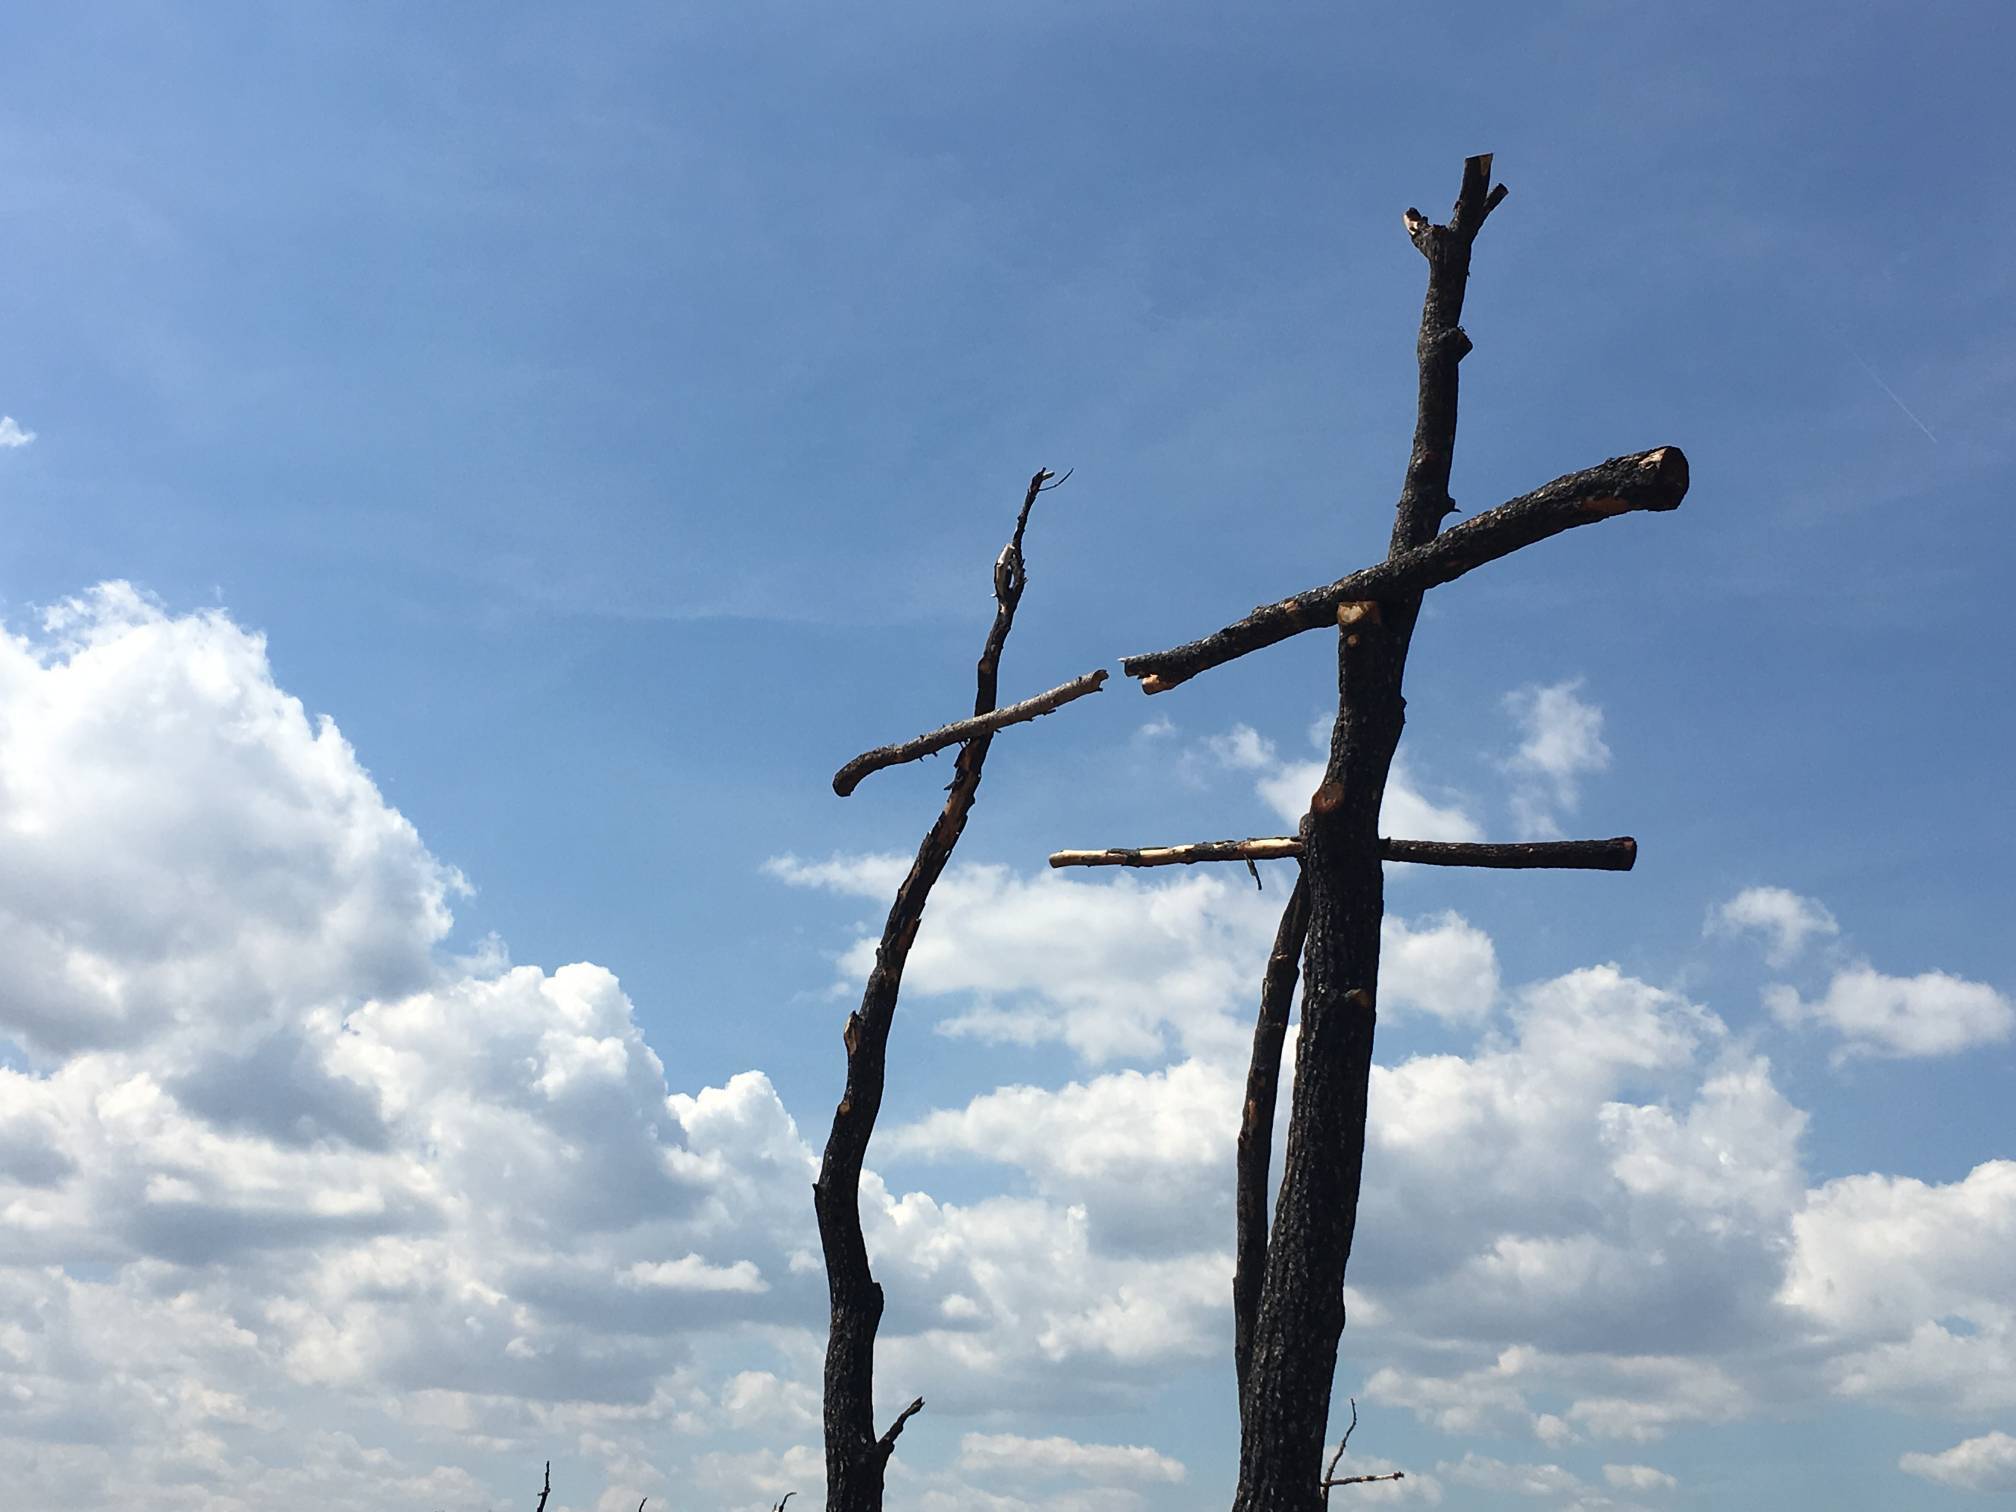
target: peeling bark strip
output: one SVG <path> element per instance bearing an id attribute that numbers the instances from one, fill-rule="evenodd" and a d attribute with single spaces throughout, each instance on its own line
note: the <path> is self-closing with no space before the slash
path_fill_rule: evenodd
<path id="1" fill-rule="evenodd" d="M 1478 566 L 1563 531 L 1634 510 L 1663 511 L 1678 507 L 1688 488 L 1688 466 L 1680 448 L 1670 446 L 1614 459 L 1563 477 L 1465 521 L 1437 537 L 1395 550 L 1386 560 L 1328 584 L 1258 608 L 1244 618 L 1208 636 L 1172 649 L 1122 658 L 1122 670 L 1149 694 L 1167 691 L 1202 672 L 1305 631 L 1340 624 L 1340 610 L 1353 603 L 1402 600 L 1451 581 Z M 1446 501 L 1446 466 L 1441 485 Z"/>
<path id="2" fill-rule="evenodd" d="M 1631 837 L 1551 842 L 1477 843 L 1419 841 L 1381 837 L 1378 843 L 1381 859 L 1422 865 L 1508 869 L 1583 869 L 1630 871 L 1636 862 L 1637 842 Z M 1117 866 L 1143 868 L 1211 862 L 1299 859 L 1305 851 L 1300 837 L 1268 837 L 1151 848 L 1059 851 L 1048 857 L 1051 868 Z"/>
<path id="3" fill-rule="evenodd" d="M 829 1284 L 830 1324 L 824 1374 L 824 1431 L 828 1512 L 881 1512 L 886 1464 L 907 1421 L 925 1405 L 920 1397 L 905 1408 L 884 1434 L 876 1435 L 873 1417 L 874 1342 L 884 1306 L 883 1290 L 871 1274 L 860 1218 L 859 1189 L 862 1166 L 884 1091 L 887 1045 L 904 969 L 930 891 L 942 872 L 973 808 L 992 731 L 966 737 L 940 815 L 926 835 L 894 899 L 858 1011 L 849 1014 L 844 1031 L 848 1075 L 814 1186 L 814 1201 Z M 974 717 L 993 714 L 997 701 L 999 660 L 1026 582 L 1021 545 L 1031 509 L 1053 475 L 1040 470 L 1031 479 L 1010 541 L 994 565 L 996 612 L 978 663 Z"/>
<path id="4" fill-rule="evenodd" d="M 1267 1188 L 1280 1068 L 1290 1007 L 1297 987 L 1309 916 L 1307 878 L 1298 865 L 1297 880 L 1282 914 L 1264 976 L 1250 1060 L 1236 1155 L 1236 1235 L 1233 1291 L 1235 1315 L 1235 1368 L 1243 1404 L 1250 1352 L 1267 1252 Z"/>
<path id="5" fill-rule="evenodd" d="M 1099 669 L 1031 698 L 989 713 L 952 723 L 907 742 L 881 747 L 853 758 L 836 773 L 831 784 L 837 796 L 849 797 L 862 780 L 876 771 L 925 757 L 958 743 L 1045 715 L 1082 697 L 1099 691 L 1109 673 Z"/>

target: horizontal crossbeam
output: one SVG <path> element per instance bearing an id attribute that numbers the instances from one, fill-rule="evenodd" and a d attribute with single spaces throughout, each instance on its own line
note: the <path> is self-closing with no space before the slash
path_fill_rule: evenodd
<path id="1" fill-rule="evenodd" d="M 1630 871 L 1635 863 L 1637 845 L 1633 837 L 1545 842 L 1479 843 L 1436 842 L 1381 837 L 1381 859 L 1415 864 L 1512 869 L 1582 869 Z M 1297 837 L 1265 837 L 1150 848 L 1058 851 L 1049 857 L 1050 867 L 1154 867 L 1224 861 L 1253 861 L 1300 858 L 1304 843 Z"/>
<path id="2" fill-rule="evenodd" d="M 1211 668 L 1305 631 L 1339 623 L 1339 613 L 1353 604 L 1418 593 L 1453 580 L 1477 566 L 1574 527 L 1635 510 L 1667 511 L 1678 507 L 1688 488 L 1688 465 L 1679 447 L 1664 447 L 1616 459 L 1558 479 L 1458 524 L 1422 545 L 1399 551 L 1383 561 L 1328 584 L 1255 609 L 1250 615 L 1208 636 L 1172 649 L 1124 658 L 1121 669 L 1149 694 L 1165 691 Z"/>

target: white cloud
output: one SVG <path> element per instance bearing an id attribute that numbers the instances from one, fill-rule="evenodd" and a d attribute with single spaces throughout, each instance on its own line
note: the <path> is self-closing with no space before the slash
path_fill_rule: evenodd
<path id="1" fill-rule="evenodd" d="M 0 415 L 0 449 L 14 449 L 30 445 L 36 438 L 36 432 L 24 429 L 12 416 Z"/>
<path id="2" fill-rule="evenodd" d="M 2008 1256 L 2016 1247 L 2016 1160 L 1994 1160 L 1978 1165 L 1958 1182 L 1941 1185 L 1910 1178 L 1868 1174 L 1835 1179 L 1814 1190 L 1790 1226 L 1794 1245 L 1786 1270 L 1782 1301 L 1845 1335 L 1900 1334 L 1917 1322 L 1956 1316 L 1992 1324 L 2008 1311 Z"/>
<path id="3" fill-rule="evenodd" d="M 1498 995 L 1499 976 L 1495 949 L 1489 936 L 1450 910 L 1411 923 L 1390 914 L 1382 921 L 1380 992 L 1382 1008 L 1412 1008 L 1451 1022 L 1476 1024 L 1488 1015 Z"/>
<path id="4" fill-rule="evenodd" d="M 1556 1464 L 1516 1464 L 1478 1455 L 1467 1452 L 1460 1462 L 1445 1462 L 1437 1466 L 1438 1472 L 1457 1484 L 1503 1493 L 1526 1496 L 1577 1497 L 1588 1490 L 1579 1477 Z"/>
<path id="5" fill-rule="evenodd" d="M 1504 702 L 1522 731 L 1522 741 L 1505 765 L 1523 781 L 1513 794 L 1515 816 L 1535 836 L 1559 834 L 1557 813 L 1571 813 L 1578 807 L 1582 779 L 1609 768 L 1610 752 L 1602 737 L 1603 711 L 1579 697 L 1582 678 L 1551 685 L 1533 685 L 1508 694 Z"/>
<path id="6" fill-rule="evenodd" d="M 1065 1437 L 1028 1438 L 1010 1434 L 967 1433 L 960 1441 L 959 1468 L 969 1473 L 1013 1481 L 1069 1475 L 1099 1485 L 1138 1483 L 1178 1484 L 1188 1475 L 1183 1463 L 1146 1446 L 1081 1443 Z"/>
<path id="7" fill-rule="evenodd" d="M 1833 916 L 1820 902 L 1780 887 L 1756 886 L 1745 889 L 1711 910 L 1706 927 L 1708 934 L 1758 933 L 1766 938 L 1766 958 L 1772 966 L 1784 967 L 1801 955 L 1810 939 L 1838 936 L 1840 927 Z"/>
<path id="8" fill-rule="evenodd" d="M 385 802 L 332 722 L 316 720 L 272 682 L 263 640 L 215 613 L 172 617 L 124 583 L 108 584 L 48 612 L 42 637 L 0 636 L 0 781 L 7 823 L 0 827 L 0 955 L 10 962 L 9 992 L 0 996 L 0 1031 L 41 1052 L 142 1043 L 183 1017 L 233 1015 L 236 1038 L 257 1043 L 284 1016 L 320 1002 L 410 991 L 434 975 L 433 948 L 446 934 L 459 877 L 428 854 L 411 824 Z"/>
<path id="9" fill-rule="evenodd" d="M 1249 726 L 1240 723 L 1227 733 L 1207 737 L 1206 744 L 1213 756 L 1223 765 L 1233 770 L 1256 771 L 1271 767 L 1276 761 L 1274 745 Z"/>
<path id="10" fill-rule="evenodd" d="M 0 1011 L 35 1056 L 0 1068 L 0 1310 L 1 1430 L 26 1504 L 181 1509 L 485 1504 L 522 1493 L 522 1470 L 563 1444 L 603 1489 L 567 1487 L 571 1505 L 631 1505 L 682 1484 L 732 1506 L 817 1487 L 817 1376 L 824 1297 L 807 1196 L 814 1156 L 762 1073 L 677 1093 L 610 971 L 444 957 L 456 879 L 384 799 L 339 733 L 276 688 L 260 641 L 220 615 L 175 616 L 115 585 L 58 608 L 39 633 L 0 644 L 0 922 L 13 971 Z M 1348 1304 L 1367 1397 L 1409 1406 L 1445 1430 L 1636 1442 L 1819 1391 L 1934 1411 L 1995 1412 L 2016 1405 L 2016 1333 L 2002 1272 L 2016 1229 L 2016 1167 L 1993 1161 L 1946 1187 L 1869 1174 L 1808 1191 L 1799 1153 L 1805 1119 L 1704 1006 L 1606 965 L 1503 990 L 1490 936 L 1457 914 L 1388 920 L 1386 1005 L 1478 1034 L 1463 1054 L 1403 1055 L 1375 1066 L 1365 1196 Z M 1055 1086 L 1003 1087 L 887 1132 L 878 1156 L 964 1161 L 958 1202 L 864 1176 L 863 1220 L 889 1300 L 880 1350 L 884 1421 L 915 1392 L 950 1436 L 984 1424 L 957 1471 L 896 1466 L 901 1495 L 918 1508 L 1147 1507 L 1173 1482 L 1168 1444 L 1094 1445 L 1044 1436 L 1077 1413 L 1147 1404 L 1176 1372 L 1225 1360 L 1231 1149 L 1257 980 L 1280 900 L 1213 876 L 1072 879 L 962 866 L 942 883 L 911 966 L 911 1004 L 938 1005 L 958 1032 L 1071 1044 L 1086 1060 L 1143 1059 Z M 884 905 L 906 857 L 775 861 L 782 880 Z M 1437 1501 L 1437 1477 L 1412 1473 L 1361 1499 Z M 1011 1461 L 1071 1484 L 999 1492 Z"/>
<path id="11" fill-rule="evenodd" d="M 1910 978 L 1888 976 L 1864 964 L 1835 972 L 1824 997 L 1809 1001 L 1788 985 L 1767 988 L 1764 999 L 1776 1018 L 1791 1027 L 1814 1022 L 1832 1029 L 1844 1038 L 1843 1054 L 1899 1058 L 1943 1055 L 2008 1039 L 2016 1023 L 2016 1008 L 1993 987 L 1932 970 Z"/>
<path id="12" fill-rule="evenodd" d="M 1602 1469 L 1605 1480 L 1613 1488 L 1636 1491 L 1654 1491 L 1676 1489 L 1679 1483 L 1675 1477 L 1654 1467 L 1638 1464 L 1605 1464 Z"/>
<path id="13" fill-rule="evenodd" d="M 940 880 L 905 970 L 906 1004 L 945 997 L 958 1001 L 940 1031 L 987 1041 L 1030 1045 L 1062 1042 L 1090 1063 L 1159 1056 L 1172 1036 L 1188 1051 L 1225 1051 L 1250 1037 L 1249 1004 L 1279 916 L 1280 898 L 1255 892 L 1241 871 L 1236 881 L 1210 872 L 1090 880 L 1050 870 L 1027 878 L 1001 866 L 953 865 Z M 787 858 L 769 863 L 770 871 L 789 882 L 885 899 L 900 874 L 886 858 L 863 856 L 807 865 Z M 872 966 L 878 936 L 863 930 L 842 958 L 843 981 L 856 990 Z"/>
<path id="14" fill-rule="evenodd" d="M 1998 1430 L 1960 1442 L 1939 1454 L 1908 1452 L 1899 1459 L 1899 1467 L 1908 1474 L 1959 1490 L 1992 1492 L 2016 1490 L 2016 1438 Z"/>

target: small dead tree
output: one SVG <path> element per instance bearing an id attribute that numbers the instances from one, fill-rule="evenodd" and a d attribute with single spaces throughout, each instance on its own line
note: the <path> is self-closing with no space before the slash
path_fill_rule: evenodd
<path id="1" fill-rule="evenodd" d="M 814 1200 L 829 1285 L 830 1323 L 824 1374 L 824 1432 L 828 1512 L 880 1512 L 886 1465 L 908 1420 L 925 1405 L 914 1399 L 879 1436 L 873 1418 L 874 1345 L 885 1298 L 870 1269 L 860 1217 L 859 1187 L 864 1158 L 883 1097 L 888 1042 L 904 970 L 928 897 L 968 822 L 994 733 L 1006 725 L 1028 721 L 1098 690 L 1106 674 L 1099 670 L 1006 709 L 997 709 L 998 664 L 1027 582 L 1022 540 L 1037 496 L 1061 482 L 1044 469 L 1031 478 L 1010 539 L 993 566 L 995 614 L 979 660 L 973 716 L 910 741 L 872 751 L 847 763 L 834 777 L 834 791 L 845 797 L 865 775 L 961 743 L 943 807 L 894 898 L 858 1010 L 849 1013 L 843 1034 L 848 1072 L 814 1188 Z"/>
<path id="2" fill-rule="evenodd" d="M 1405 715 L 1401 680 L 1424 592 L 1547 536 L 1631 511 L 1675 509 L 1688 489 L 1686 458 L 1673 446 L 1613 459 L 1556 480 L 1444 531 L 1456 429 L 1459 364 L 1473 347 L 1460 323 L 1474 239 L 1507 191 L 1491 185 L 1491 156 L 1467 158 L 1458 197 L 1447 225 L 1406 210 L 1404 227 L 1430 268 L 1418 339 L 1418 416 L 1387 558 L 1374 565 L 1267 606 L 1198 641 L 1121 663 L 1150 695 L 1301 631 L 1334 626 L 1338 632 L 1338 706 L 1327 765 L 1296 837 L 1056 855 L 1052 865 L 1151 865 L 1296 857 L 1302 873 L 1284 911 L 1264 982 L 1237 1153 L 1235 1359 L 1240 1384 L 1241 1456 L 1235 1512 L 1315 1512 L 1328 1496 L 1322 1456 L 1344 1311 L 1342 1288 L 1354 1237 L 1364 1152 L 1383 910 L 1383 859 L 1450 865 L 1630 869 L 1637 848 L 1630 838 L 1543 845 L 1444 845 L 1381 837 L 1376 826 Z M 1269 1233 L 1265 1195 L 1280 1057 L 1299 956 L 1303 962 L 1302 1018 L 1282 1180 Z"/>

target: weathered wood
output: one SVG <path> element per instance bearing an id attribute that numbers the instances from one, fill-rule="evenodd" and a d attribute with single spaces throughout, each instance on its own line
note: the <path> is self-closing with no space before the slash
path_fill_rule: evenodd
<path id="1" fill-rule="evenodd" d="M 867 775 L 886 768 L 916 760 L 981 735 L 990 735 L 1004 727 L 1033 720 L 1099 690 L 1109 673 L 1102 668 L 1015 704 L 949 724 L 905 742 L 880 747 L 853 758 L 837 771 L 831 783 L 837 796 L 847 797 Z"/>
<path id="2" fill-rule="evenodd" d="M 1435 538 L 1397 549 L 1385 560 L 1325 585 L 1261 607 L 1213 634 L 1171 649 L 1122 658 L 1122 670 L 1149 694 L 1166 691 L 1212 668 L 1305 631 L 1337 625 L 1341 606 L 1362 602 L 1401 602 L 1455 579 L 1482 564 L 1570 529 L 1633 510 L 1662 511 L 1678 508 L 1688 488 L 1688 463 L 1678 447 L 1667 446 L 1607 461 L 1560 478 L 1459 524 Z M 1408 485 L 1424 495 L 1437 492 L 1446 505 L 1446 467 L 1441 467 L 1439 486 L 1431 475 Z M 1418 524 L 1437 505 L 1418 503 L 1410 518 Z M 1445 361 L 1446 344 L 1430 354 Z M 1432 453 L 1423 462 L 1441 462 Z"/>
<path id="3" fill-rule="evenodd" d="M 1380 859 L 1421 865 L 1505 869 L 1583 869 L 1629 872 L 1635 864 L 1637 845 L 1633 837 L 1545 842 L 1435 842 L 1382 837 L 1379 841 Z M 1305 850 L 1300 837 L 1265 837 L 1138 849 L 1070 850 L 1055 852 L 1048 858 L 1051 868 L 1114 866 L 1144 868 L 1214 862 L 1299 859 Z"/>
<path id="4" fill-rule="evenodd" d="M 973 808 L 993 734 L 968 737 L 961 749 L 940 815 L 927 832 L 892 904 L 858 1010 L 848 1015 L 843 1036 L 847 1059 L 846 1091 L 836 1109 L 814 1189 L 814 1202 L 829 1285 L 829 1338 L 825 1360 L 823 1420 L 828 1512 L 881 1512 L 886 1466 L 904 1425 L 924 1404 L 916 1399 L 880 1437 L 873 1421 L 874 1346 L 885 1297 L 870 1268 L 860 1217 L 859 1192 L 862 1167 L 884 1093 L 887 1045 L 904 970 L 930 891 L 945 867 Z M 997 708 L 999 660 L 1026 582 L 1021 545 L 1031 509 L 1051 475 L 1041 470 L 1031 479 L 1009 543 L 994 566 L 996 611 L 977 666 L 974 715 L 985 716 Z"/>
<path id="5" fill-rule="evenodd" d="M 1122 866 L 1139 868 L 1221 861 L 1251 861 L 1300 858 L 1303 843 L 1295 836 L 1202 842 L 1173 846 L 1135 849 L 1068 850 L 1051 853 L 1048 864 L 1053 868 Z"/>

